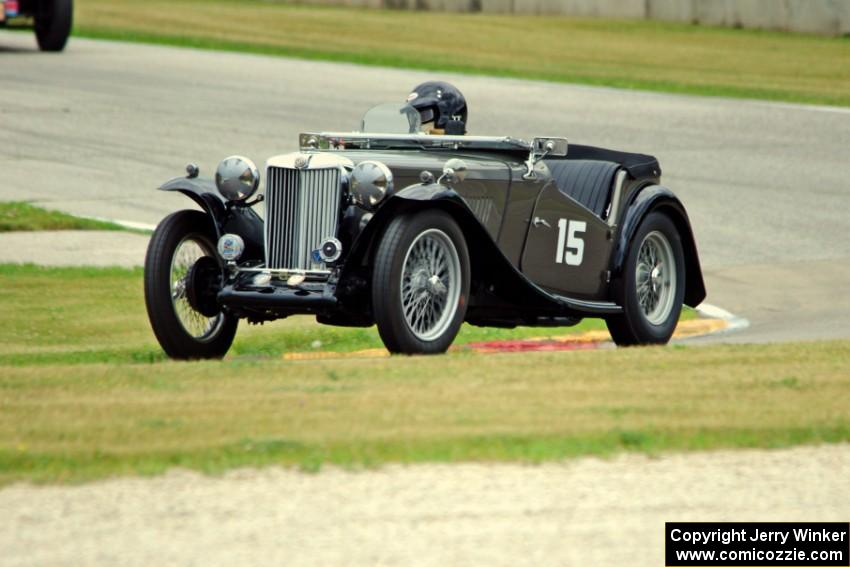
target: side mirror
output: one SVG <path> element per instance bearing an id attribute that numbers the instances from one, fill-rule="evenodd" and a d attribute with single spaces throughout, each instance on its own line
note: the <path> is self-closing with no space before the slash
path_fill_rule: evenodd
<path id="1" fill-rule="evenodd" d="M 525 179 L 535 179 L 536 175 L 534 171 L 535 164 L 546 157 L 563 157 L 567 155 L 568 151 L 568 140 L 565 138 L 549 137 L 540 137 L 533 140 L 526 165 L 527 170 L 523 177 Z"/>
<path id="2" fill-rule="evenodd" d="M 450 184 L 461 182 L 465 179 L 468 169 L 467 164 L 461 159 L 454 158 L 447 161 L 443 169 L 443 173 L 440 182 L 444 179 Z"/>
<path id="3" fill-rule="evenodd" d="M 541 138 L 534 138 L 532 147 L 535 155 L 539 160 L 543 157 L 563 157 L 567 155 L 569 146 L 567 138 L 546 137 Z"/>

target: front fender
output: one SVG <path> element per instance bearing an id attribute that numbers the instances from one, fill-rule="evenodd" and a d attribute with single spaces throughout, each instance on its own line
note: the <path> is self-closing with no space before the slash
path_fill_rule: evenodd
<path id="1" fill-rule="evenodd" d="M 206 212 L 212 221 L 217 239 L 223 234 L 228 233 L 237 234 L 242 237 L 245 243 L 245 249 L 242 260 L 264 260 L 264 222 L 251 208 L 243 206 L 232 206 L 219 194 L 214 181 L 209 178 L 194 178 L 178 177 L 168 181 L 158 188 L 162 191 L 179 192 L 190 198 Z"/>
<path id="2" fill-rule="evenodd" d="M 612 262 L 612 278 L 621 277 L 624 264 L 638 228 L 642 221 L 650 212 L 661 211 L 668 215 L 675 224 L 681 237 L 685 259 L 686 283 L 684 302 L 687 306 L 696 307 L 706 298 L 706 291 L 693 231 L 687 214 L 683 205 L 676 195 L 667 188 L 659 185 L 648 185 L 637 193 L 622 216 L 621 227 Z"/>
<path id="3" fill-rule="evenodd" d="M 417 184 L 409 186 L 394 194 L 394 198 L 412 201 L 449 200 L 462 205 L 467 208 L 465 203 L 461 197 L 450 187 L 437 183 L 429 183 L 427 184 Z"/>
<path id="4" fill-rule="evenodd" d="M 190 198 L 204 210 L 213 219 L 217 238 L 223 234 L 222 228 L 225 223 L 226 209 L 226 202 L 218 193 L 215 183 L 211 178 L 198 178 L 176 177 L 159 186 L 158 190 L 173 192 L 179 192 Z"/>
<path id="5" fill-rule="evenodd" d="M 368 263 L 373 245 L 385 226 L 397 215 L 409 210 L 425 201 L 439 201 L 441 206 L 449 206 L 461 214 L 466 213 L 474 218 L 462 198 L 453 190 L 448 187 L 435 183 L 429 184 L 418 184 L 407 187 L 390 195 L 372 215 L 371 219 L 353 239 L 352 248 L 347 256 L 344 273 L 364 263 Z"/>
<path id="6" fill-rule="evenodd" d="M 339 280 L 345 280 L 359 269 L 369 269 L 375 251 L 385 228 L 397 215 L 428 207 L 440 208 L 452 216 L 463 232 L 469 248 L 473 284 L 471 292 L 469 320 L 476 319 L 475 312 L 484 313 L 485 304 L 491 304 L 496 297 L 502 307 L 495 313 L 504 313 L 504 309 L 510 309 L 513 318 L 527 317 L 532 318 L 538 315 L 557 316 L 570 316 L 594 310 L 573 300 L 553 296 L 530 281 L 512 265 L 460 195 L 449 187 L 433 183 L 413 185 L 395 193 L 380 207 L 355 240 Z M 478 319 L 487 319 L 487 315 L 481 314 Z"/>

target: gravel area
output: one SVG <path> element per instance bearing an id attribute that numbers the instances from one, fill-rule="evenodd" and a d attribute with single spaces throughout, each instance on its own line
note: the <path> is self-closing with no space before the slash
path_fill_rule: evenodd
<path id="1" fill-rule="evenodd" d="M 538 466 L 465 464 L 451 465 L 388 466 L 368 473 L 331 470 L 310 474 L 276 468 L 234 471 L 219 478 L 183 471 L 174 471 L 161 477 L 117 479 L 78 486 L 13 486 L 0 490 L 0 563 L 6 566 L 35 565 L 287 565 L 512 566 L 521 565 L 663 565 L 663 529 L 665 521 L 847 521 L 850 508 L 850 444 L 782 450 L 725 451 L 652 457 L 630 454 L 607 460 L 591 458 Z"/>

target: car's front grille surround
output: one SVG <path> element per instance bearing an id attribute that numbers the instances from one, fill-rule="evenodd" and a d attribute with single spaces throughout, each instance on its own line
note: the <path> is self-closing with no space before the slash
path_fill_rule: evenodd
<path id="1" fill-rule="evenodd" d="M 266 269 L 311 272 L 328 272 L 325 263 L 313 261 L 312 252 L 320 247 L 322 242 L 327 238 L 336 236 L 341 199 L 340 168 L 306 169 L 295 169 L 270 166 L 267 171 L 267 182 L 265 200 L 266 217 L 265 228 Z"/>

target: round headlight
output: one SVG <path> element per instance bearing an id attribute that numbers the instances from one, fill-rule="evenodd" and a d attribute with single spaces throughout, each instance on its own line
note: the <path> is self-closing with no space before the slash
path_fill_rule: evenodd
<path id="1" fill-rule="evenodd" d="M 368 210 L 372 210 L 389 193 L 393 190 L 393 174 L 385 164 L 375 161 L 365 161 L 358 164 L 353 170 L 350 177 L 350 190 L 354 203 Z"/>
<path id="2" fill-rule="evenodd" d="M 259 187 L 260 177 L 257 167 L 250 159 L 239 156 L 231 156 L 223 160 L 217 167 L 215 178 L 216 185 L 222 196 L 231 201 L 240 201 L 251 197 Z"/>

